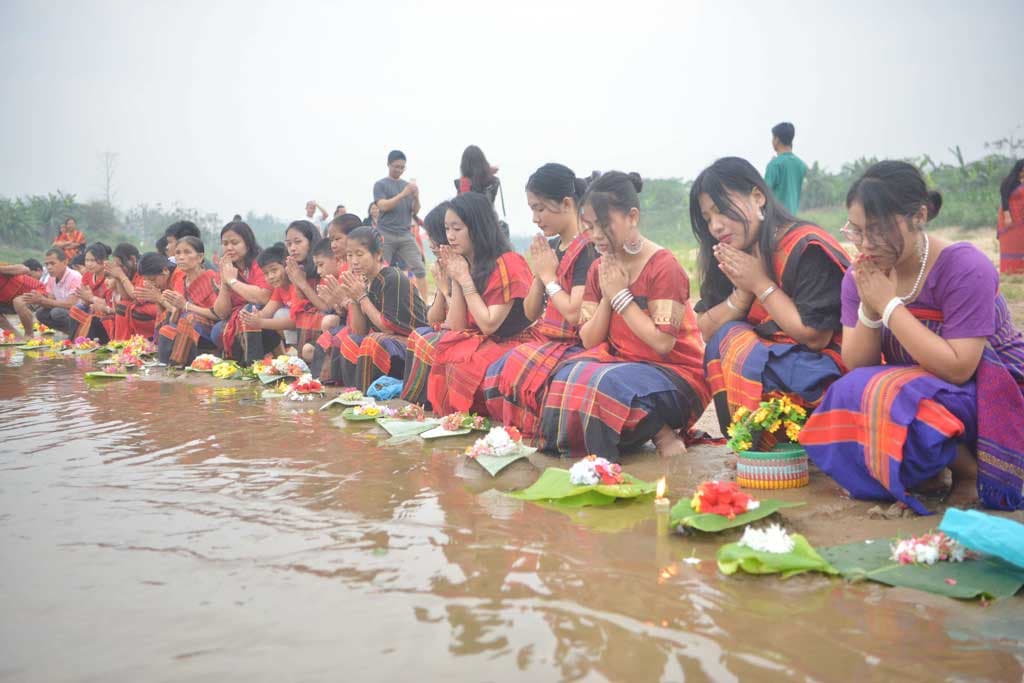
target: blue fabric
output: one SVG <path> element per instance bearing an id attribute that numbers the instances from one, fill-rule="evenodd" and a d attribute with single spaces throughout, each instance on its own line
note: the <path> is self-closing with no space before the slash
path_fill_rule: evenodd
<path id="1" fill-rule="evenodd" d="M 373 382 L 368 389 L 367 395 L 378 400 L 389 400 L 398 397 L 402 390 L 403 384 L 401 380 L 387 376 L 382 376 Z"/>
<path id="2" fill-rule="evenodd" d="M 969 549 L 996 556 L 1019 567 L 1024 568 L 1024 525 L 1012 520 L 987 514 L 974 510 L 965 511 L 950 507 L 946 512 L 938 529 L 958 541 Z"/>

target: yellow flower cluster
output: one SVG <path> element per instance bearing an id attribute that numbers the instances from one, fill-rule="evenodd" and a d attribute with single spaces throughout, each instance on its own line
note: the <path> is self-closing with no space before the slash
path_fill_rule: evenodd
<path id="1" fill-rule="evenodd" d="M 738 407 L 734 414 L 731 425 L 728 429 L 729 445 L 736 452 L 750 450 L 755 440 L 755 434 L 759 432 L 777 433 L 783 429 L 789 441 L 796 442 L 807 416 L 806 410 L 793 402 L 789 396 L 783 395 L 773 397 L 766 401 L 762 401 L 756 409 L 752 411 L 745 407 Z"/>

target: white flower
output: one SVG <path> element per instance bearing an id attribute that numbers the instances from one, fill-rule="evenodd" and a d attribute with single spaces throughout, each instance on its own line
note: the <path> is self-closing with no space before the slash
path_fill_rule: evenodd
<path id="1" fill-rule="evenodd" d="M 751 526 L 747 526 L 742 537 L 737 545 L 748 547 L 756 551 L 779 554 L 791 552 L 795 546 L 795 542 L 785 529 L 777 524 L 773 524 L 763 529 L 757 529 Z"/>
<path id="2" fill-rule="evenodd" d="M 583 459 L 572 465 L 569 472 L 570 482 L 575 485 L 596 485 L 600 483 L 600 477 L 596 471 L 594 466 L 597 462 L 587 459 Z"/>
<path id="3" fill-rule="evenodd" d="M 484 439 L 485 444 L 489 446 L 495 456 L 504 456 L 509 455 L 516 450 L 517 446 L 508 433 L 502 426 L 496 426 L 491 429 Z"/>
<path id="4" fill-rule="evenodd" d="M 747 502 L 746 511 L 751 511 L 757 509 L 760 505 L 760 501 L 755 500 L 752 498 Z"/>
<path id="5" fill-rule="evenodd" d="M 939 551 L 936 546 L 928 544 L 918 544 L 914 547 L 915 561 L 919 563 L 931 565 L 936 563 L 939 559 Z"/>
<path id="6" fill-rule="evenodd" d="M 682 559 L 684 563 L 692 565 L 697 565 L 701 563 L 701 559 L 696 557 L 687 557 Z"/>

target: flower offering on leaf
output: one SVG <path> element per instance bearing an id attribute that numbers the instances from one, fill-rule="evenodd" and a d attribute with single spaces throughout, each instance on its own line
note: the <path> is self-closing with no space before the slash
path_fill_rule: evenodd
<path id="1" fill-rule="evenodd" d="M 212 366 L 213 376 L 222 379 L 227 379 L 235 377 L 241 374 L 242 370 L 235 361 L 229 360 L 222 360 Z"/>
<path id="2" fill-rule="evenodd" d="M 458 412 L 442 418 L 441 425 L 442 429 L 449 431 L 457 431 L 461 429 L 468 429 L 481 431 L 491 429 L 490 419 L 476 414 L 470 414 Z"/>
<path id="3" fill-rule="evenodd" d="M 16 335 L 13 331 L 5 330 L 0 330 L 0 342 L 6 343 L 10 343 L 15 341 Z"/>
<path id="4" fill-rule="evenodd" d="M 785 529 L 774 523 L 763 529 L 757 529 L 751 526 L 746 527 L 738 545 L 748 547 L 755 551 L 769 553 L 780 554 L 792 552 L 795 546 L 795 542 Z"/>
<path id="5" fill-rule="evenodd" d="M 303 394 L 323 393 L 324 389 L 323 385 L 319 381 L 315 379 L 308 373 L 304 373 L 294 382 L 290 386 L 292 392 Z"/>
<path id="6" fill-rule="evenodd" d="M 35 348 L 49 345 L 49 342 L 42 337 L 36 336 L 28 340 L 25 345 L 29 347 Z"/>
<path id="7" fill-rule="evenodd" d="M 441 420 L 441 428 L 447 431 L 456 431 L 460 429 L 463 419 L 467 416 L 463 413 L 457 413 L 453 413 L 446 416 Z"/>
<path id="8" fill-rule="evenodd" d="M 570 483 L 577 485 L 612 485 L 624 483 L 621 466 L 592 454 L 574 464 L 569 471 Z"/>
<path id="9" fill-rule="evenodd" d="M 41 323 L 37 322 L 34 325 L 33 330 L 35 334 L 42 335 L 52 334 L 53 332 L 51 329 Z"/>
<path id="10" fill-rule="evenodd" d="M 730 426 L 727 431 L 729 437 L 728 446 L 735 452 L 750 451 L 753 447 L 756 436 L 763 432 L 775 434 L 782 430 L 791 442 L 797 442 L 801 430 L 807 419 L 807 412 L 803 407 L 795 404 L 789 396 L 782 395 L 760 403 L 759 407 L 753 411 L 741 406 L 735 412 Z"/>
<path id="11" fill-rule="evenodd" d="M 692 510 L 702 513 L 718 514 L 733 519 L 737 515 L 759 508 L 760 503 L 747 494 L 741 491 L 739 486 L 733 482 L 708 481 L 700 484 L 691 501 Z"/>
<path id="12" fill-rule="evenodd" d="M 263 358 L 265 359 L 254 361 L 250 367 L 254 375 L 276 374 L 272 370 L 273 357 L 269 354 Z"/>
<path id="13" fill-rule="evenodd" d="M 110 365 L 119 368 L 118 372 L 125 372 L 129 369 L 143 367 L 143 360 L 126 348 L 125 350 L 112 356 Z"/>
<path id="14" fill-rule="evenodd" d="M 361 415 L 369 417 L 380 417 L 382 413 L 381 407 L 375 404 L 368 405 L 358 406 L 352 409 L 354 415 Z"/>
<path id="15" fill-rule="evenodd" d="M 425 410 L 422 405 L 408 404 L 399 409 L 395 414 L 396 418 L 420 421 L 424 421 L 426 418 Z"/>
<path id="16" fill-rule="evenodd" d="M 92 339 L 85 337 L 78 337 L 74 340 L 73 347 L 76 350 L 91 350 L 99 347 L 99 343 Z"/>
<path id="17" fill-rule="evenodd" d="M 466 456 L 475 457 L 482 455 L 501 457 L 512 455 L 518 451 L 522 436 L 514 427 L 507 428 L 502 426 L 496 426 L 491 428 L 487 435 L 479 440 L 472 446 L 466 449 Z"/>
<path id="18" fill-rule="evenodd" d="M 364 394 L 359 390 L 349 388 L 351 389 L 344 390 L 340 393 L 339 398 L 344 401 L 356 401 L 364 399 Z"/>
<path id="19" fill-rule="evenodd" d="M 961 562 L 968 558 L 969 554 L 961 544 L 941 531 L 899 541 L 889 546 L 892 552 L 891 559 L 902 565 L 907 564 L 925 564 L 932 565 L 939 561 Z"/>
<path id="20" fill-rule="evenodd" d="M 194 370 L 203 371 L 209 371 L 213 370 L 214 366 L 222 361 L 222 359 L 212 354 L 200 354 L 195 358 L 190 367 Z"/>

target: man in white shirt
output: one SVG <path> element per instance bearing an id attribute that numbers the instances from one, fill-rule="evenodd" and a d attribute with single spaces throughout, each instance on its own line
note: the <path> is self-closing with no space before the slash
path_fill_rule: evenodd
<path id="1" fill-rule="evenodd" d="M 36 318 L 42 324 L 64 333 L 70 336 L 78 323 L 70 318 L 69 310 L 77 302 L 76 293 L 82 282 L 81 274 L 68 266 L 64 249 L 52 248 L 45 253 L 44 265 L 50 277 L 47 283 L 45 292 L 30 292 L 24 295 L 25 300 L 29 305 L 39 307 L 36 311 Z"/>
<path id="2" fill-rule="evenodd" d="M 310 200 L 306 202 L 305 213 L 299 220 L 303 220 L 308 221 L 316 227 L 321 235 L 325 234 L 325 229 L 327 225 L 328 213 L 316 200 Z M 319 218 L 315 217 L 317 211 L 321 212 Z"/>

